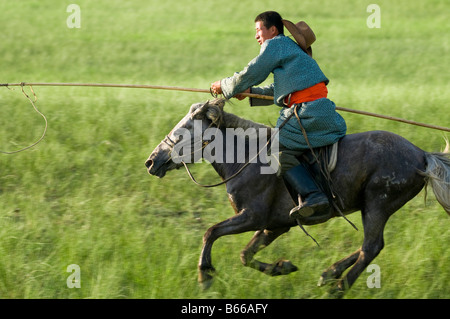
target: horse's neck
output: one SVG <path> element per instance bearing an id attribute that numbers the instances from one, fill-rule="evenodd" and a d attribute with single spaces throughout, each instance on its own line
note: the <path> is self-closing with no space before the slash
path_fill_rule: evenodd
<path id="1" fill-rule="evenodd" d="M 238 172 L 239 170 L 244 164 L 240 163 L 217 163 L 216 162 L 212 163 L 212 165 L 215 170 L 222 179 L 224 180 L 229 178 Z"/>
<path id="2" fill-rule="evenodd" d="M 238 116 L 231 113 L 223 112 L 223 119 L 226 127 L 231 128 L 241 128 L 245 130 L 249 128 L 253 128 L 257 129 L 264 128 L 269 128 L 266 125 L 251 121 L 251 120 L 244 119 Z"/>
<path id="3" fill-rule="evenodd" d="M 222 136 L 222 146 L 216 145 L 214 146 L 223 148 L 221 150 L 223 155 L 219 161 L 212 161 L 212 165 L 218 174 L 225 179 L 236 173 L 244 164 L 250 160 L 248 147 L 246 146 L 244 150 L 236 148 L 237 140 L 233 134 L 230 135 L 226 133 L 233 132 L 237 134 L 248 134 L 248 129 L 254 129 L 259 137 L 259 130 L 264 129 L 266 135 L 270 136 L 270 129 L 268 126 L 245 119 L 233 114 L 225 112 L 220 113 L 221 119 L 217 118 L 217 122 L 221 122 L 222 124 L 219 130 Z"/>
<path id="4" fill-rule="evenodd" d="M 243 150 L 237 149 L 236 142 L 234 138 L 227 134 L 225 128 L 221 128 L 220 131 L 222 135 L 222 157 L 218 160 L 210 162 L 216 172 L 224 179 L 228 178 L 237 172 L 244 164 L 242 160 L 238 161 L 237 158 L 238 155 L 245 157 L 245 163 L 248 159 L 248 155 L 246 149 L 244 150 L 245 154 L 238 154 L 238 152 Z M 233 141 L 228 139 L 233 138 Z"/>
<path id="5" fill-rule="evenodd" d="M 212 165 L 218 174 L 224 179 L 228 178 L 238 172 L 242 167 L 244 165 L 250 161 L 253 163 L 254 158 L 250 158 L 257 154 L 250 154 L 250 144 L 255 147 L 262 147 L 262 143 L 261 140 L 250 142 L 247 140 L 242 140 L 238 141 L 239 138 L 245 139 L 246 134 L 248 134 L 248 129 L 256 129 L 252 131 L 255 133 L 258 139 L 262 136 L 266 138 L 265 142 L 270 139 L 271 131 L 269 127 L 252 121 L 240 118 L 235 115 L 223 112 L 226 125 L 226 128 L 221 128 L 220 132 L 222 135 L 222 157 L 220 161 L 212 161 Z M 243 135 L 236 138 L 234 134 L 230 134 L 230 132 Z M 260 129 L 264 130 L 262 135 L 258 134 Z M 241 148 L 245 145 L 244 149 Z"/>

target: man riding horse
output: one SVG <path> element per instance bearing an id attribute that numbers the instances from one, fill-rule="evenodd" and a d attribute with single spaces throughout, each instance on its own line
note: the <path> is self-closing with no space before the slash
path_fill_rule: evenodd
<path id="1" fill-rule="evenodd" d="M 280 163 L 277 174 L 299 194 L 299 205 L 290 211 L 290 217 L 294 219 L 300 217 L 304 218 L 331 215 L 330 204 L 326 195 L 321 191 L 308 171 L 305 163 L 298 160 L 299 156 L 308 149 L 325 146 L 335 143 L 346 134 L 346 124 L 344 120 L 335 110 L 335 104 L 327 98 L 327 85 L 329 81 L 312 57 L 311 45 L 315 40 L 315 35 L 306 23 L 302 21 L 296 24 L 282 19 L 278 12 L 268 11 L 258 15 L 255 20 L 256 39 L 261 46 L 260 54 L 249 63 L 246 68 L 230 77 L 214 82 L 211 86 L 212 93 L 223 94 L 226 99 L 233 97 L 243 99 L 242 93 L 253 93 L 273 96 L 275 104 L 282 107 L 276 127 L 282 127 L 279 132 L 279 159 Z M 274 73 L 274 84 L 262 87 L 254 87 L 264 81 L 270 73 Z M 250 106 L 267 104 L 267 100 L 261 100 L 250 98 Z M 287 28 L 294 38 L 296 42 L 285 36 L 283 25 Z"/>

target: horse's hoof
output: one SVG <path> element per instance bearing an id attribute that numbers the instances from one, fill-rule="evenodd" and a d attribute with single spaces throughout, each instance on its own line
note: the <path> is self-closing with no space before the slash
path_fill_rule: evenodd
<path id="1" fill-rule="evenodd" d="M 297 268 L 291 261 L 287 260 L 281 260 L 277 262 L 273 265 L 273 267 L 267 273 L 271 275 L 272 276 L 286 275 L 292 272 L 294 272 L 298 270 L 298 266 Z"/>
<path id="2" fill-rule="evenodd" d="M 202 290 L 208 290 L 211 286 L 213 282 L 213 277 L 210 278 L 210 279 L 203 281 L 199 281 L 199 285 Z"/>
<path id="3" fill-rule="evenodd" d="M 278 265 L 280 267 L 280 271 L 282 275 L 285 275 L 298 270 L 298 267 L 293 264 L 292 263 L 290 260 L 283 260 L 279 262 Z"/>
<path id="4" fill-rule="evenodd" d="M 212 285 L 214 277 L 213 276 L 215 269 L 213 268 L 211 269 L 207 269 L 199 270 L 198 279 L 199 284 L 200 286 L 203 290 L 207 290 Z"/>
<path id="5" fill-rule="evenodd" d="M 327 283 L 325 278 L 323 277 L 325 276 L 321 276 L 319 279 L 318 283 L 317 284 L 318 287 L 322 287 L 323 286 L 327 284 L 325 283 Z"/>
<path id="6" fill-rule="evenodd" d="M 331 282 L 335 281 L 339 276 L 339 275 L 334 268 L 330 267 L 330 268 L 324 271 L 318 281 L 317 286 L 321 287 L 330 283 Z"/>
<path id="7" fill-rule="evenodd" d="M 329 298 L 337 299 L 341 299 L 344 297 L 345 291 L 339 284 L 337 285 L 336 285 L 332 288 L 329 290 L 328 295 L 329 293 Z"/>

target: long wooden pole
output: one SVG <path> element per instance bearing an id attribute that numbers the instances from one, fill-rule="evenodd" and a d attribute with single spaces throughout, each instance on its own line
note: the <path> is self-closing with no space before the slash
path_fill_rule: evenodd
<path id="1" fill-rule="evenodd" d="M 169 86 L 143 85 L 131 84 L 121 84 L 99 83 L 62 83 L 23 82 L 19 83 L 0 83 L 0 87 L 21 86 L 33 86 L 74 87 L 102 87 L 125 88 L 138 88 L 151 89 L 168 90 L 181 91 L 205 93 L 210 93 L 210 90 L 204 89 Z M 418 122 L 396 117 L 383 115 L 375 113 L 352 109 L 341 107 L 336 107 L 337 110 L 368 116 L 390 120 L 433 129 L 450 132 L 450 128 Z M 273 100 L 273 97 L 264 95 L 249 93 L 242 93 L 243 96 L 267 100 Z"/>

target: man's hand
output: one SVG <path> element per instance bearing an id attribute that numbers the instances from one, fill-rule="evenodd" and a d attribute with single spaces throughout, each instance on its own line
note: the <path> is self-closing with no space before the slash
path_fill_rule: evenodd
<path id="1" fill-rule="evenodd" d="M 250 90 L 250 88 L 249 88 L 243 92 L 240 93 L 235 95 L 234 97 L 238 99 L 238 100 L 242 100 L 246 98 L 248 96 L 246 96 L 241 93 L 251 93 Z"/>
<path id="2" fill-rule="evenodd" d="M 222 94 L 221 84 L 220 80 L 211 84 L 211 91 L 215 94 Z M 243 92 L 236 94 L 237 95 L 233 96 L 239 100 L 242 100 L 246 98 L 246 96 L 241 93 L 250 93 L 250 88 L 249 88 Z"/>
<path id="3" fill-rule="evenodd" d="M 218 81 L 217 81 L 211 84 L 211 91 L 215 94 L 222 94 L 221 84 L 220 80 Z"/>

